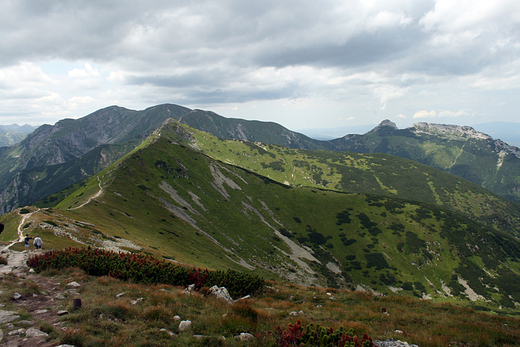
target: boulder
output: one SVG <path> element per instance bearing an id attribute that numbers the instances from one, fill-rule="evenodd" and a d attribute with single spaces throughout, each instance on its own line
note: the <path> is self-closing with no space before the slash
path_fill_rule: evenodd
<path id="1" fill-rule="evenodd" d="M 240 335 L 235 336 L 235 340 L 236 339 L 240 341 L 247 341 L 255 338 L 254 337 L 252 334 L 248 333 L 241 332 Z"/>
<path id="2" fill-rule="evenodd" d="M 191 324 L 193 323 L 189 320 L 184 320 L 186 321 L 181 321 L 179 325 L 179 330 L 180 332 L 185 331 L 191 329 Z"/>
<path id="3" fill-rule="evenodd" d="M 228 291 L 225 287 L 219 287 L 215 285 L 209 289 L 209 294 L 216 297 L 224 300 L 230 304 L 233 304 L 234 302 L 230 295 Z"/>
<path id="4" fill-rule="evenodd" d="M 26 330 L 26 337 L 28 338 L 33 337 L 44 336 L 48 336 L 48 334 L 40 330 L 34 328 L 30 328 Z"/>

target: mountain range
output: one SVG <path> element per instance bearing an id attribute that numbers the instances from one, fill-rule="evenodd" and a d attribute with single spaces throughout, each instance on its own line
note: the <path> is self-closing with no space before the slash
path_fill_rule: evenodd
<path id="1" fill-rule="evenodd" d="M 22 141 L 10 147 L 0 147 L 0 213 L 6 213 L 19 206 L 30 204 L 86 178 L 106 167 L 127 153 L 162 124 L 166 119 L 171 118 L 224 139 L 233 139 L 275 144 L 294 149 L 341 151 L 347 150 L 359 153 L 383 153 L 413 160 L 465 178 L 497 194 L 516 202 L 520 202 L 519 149 L 468 127 L 419 123 L 410 128 L 400 130 L 391 121 L 384 121 L 366 134 L 353 134 L 328 141 L 314 140 L 302 134 L 291 131 L 276 123 L 226 118 L 209 111 L 195 110 L 176 105 L 167 104 L 151 107 L 142 111 L 135 111 L 116 106 L 107 107 L 77 120 L 65 119 L 53 125 L 43 125 L 30 134 Z"/>
<path id="2" fill-rule="evenodd" d="M 517 204 L 494 194 L 469 181 L 414 161 L 385 154 L 363 154 L 317 150 L 303 150 L 242 140 L 224 140 L 169 118 L 132 150 L 95 175 L 41 200 L 32 207 L 25 207 L 3 216 L 0 221 L 7 226 L 0 240 L 12 239 L 20 222 L 23 233 L 40 234 L 48 247 L 93 246 L 122 251 L 140 252 L 191 265 L 216 269 L 230 268 L 257 273 L 268 279 L 279 279 L 300 284 L 370 290 L 382 293 L 401 293 L 512 314 L 520 301 L 517 288 L 520 283 L 520 210 Z"/>
<path id="3" fill-rule="evenodd" d="M 11 146 L 23 140 L 26 136 L 37 128 L 37 127 L 26 124 L 27 125 L 20 126 L 17 124 L 10 125 L 0 125 L 0 147 Z"/>

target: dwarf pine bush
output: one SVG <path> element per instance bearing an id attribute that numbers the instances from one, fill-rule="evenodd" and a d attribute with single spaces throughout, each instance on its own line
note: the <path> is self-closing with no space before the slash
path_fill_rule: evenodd
<path id="1" fill-rule="evenodd" d="M 178 265 L 158 259 L 148 255 L 128 253 L 119 253 L 98 249 L 86 248 L 71 248 L 43 253 L 31 257 L 28 261 L 28 265 L 39 272 L 49 269 L 61 269 L 71 267 L 79 267 L 89 275 L 94 276 L 109 276 L 123 280 L 131 280 L 135 282 L 146 284 L 167 284 L 181 286 L 186 286 L 192 284 L 198 289 L 204 286 L 209 287 L 214 285 L 226 287 L 232 297 L 238 297 L 258 292 L 264 285 L 264 280 L 258 276 L 239 272 L 234 270 L 218 271 L 205 270 Z"/>

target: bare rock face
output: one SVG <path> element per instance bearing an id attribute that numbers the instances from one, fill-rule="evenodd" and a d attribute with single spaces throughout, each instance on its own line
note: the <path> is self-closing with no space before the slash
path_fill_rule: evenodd
<path id="1" fill-rule="evenodd" d="M 490 136 L 484 133 L 480 132 L 469 126 L 463 126 L 420 122 L 413 125 L 412 130 L 417 134 L 430 134 L 451 140 L 461 140 L 473 139 L 483 141 L 487 143 L 488 147 L 498 154 L 512 154 L 519 158 L 520 158 L 520 149 L 514 146 L 511 146 L 499 139 L 494 139 Z"/>
<path id="2" fill-rule="evenodd" d="M 445 137 L 452 138 L 473 138 L 483 140 L 489 140 L 493 138 L 486 134 L 477 131 L 469 126 L 464 126 L 452 125 L 429 123 L 424 122 L 414 123 L 413 128 L 417 134 L 423 132 L 434 134 Z"/>

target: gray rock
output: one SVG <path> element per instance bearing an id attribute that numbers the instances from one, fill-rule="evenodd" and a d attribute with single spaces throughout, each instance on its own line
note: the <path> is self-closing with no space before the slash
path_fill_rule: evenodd
<path id="1" fill-rule="evenodd" d="M 31 338 L 29 337 L 47 336 L 48 336 L 48 334 L 40 330 L 33 328 L 28 328 L 26 332 L 26 337 Z"/>
<path id="2" fill-rule="evenodd" d="M 76 288 L 81 286 L 80 284 L 75 281 L 68 283 L 67 286 Z"/>
<path id="3" fill-rule="evenodd" d="M 414 344 L 410 344 L 399 340 L 395 341 L 393 339 L 389 339 L 385 341 L 375 340 L 373 342 L 374 346 L 381 347 L 418 347 L 418 346 Z"/>
<path id="4" fill-rule="evenodd" d="M 248 333 L 241 332 L 240 335 L 235 336 L 235 340 L 236 339 L 240 341 L 247 341 L 255 338 L 254 337 L 252 334 Z"/>
<path id="5" fill-rule="evenodd" d="M 137 300 L 132 300 L 131 303 L 131 305 L 136 305 L 140 303 L 145 299 L 141 297 L 142 298 L 135 299 Z"/>
<path id="6" fill-rule="evenodd" d="M 250 295 L 246 295 L 246 296 L 240 298 L 234 301 L 237 302 L 245 300 L 251 299 L 251 296 Z"/>
<path id="7" fill-rule="evenodd" d="M 186 321 L 181 321 L 179 325 L 179 331 L 185 331 L 191 329 L 191 324 L 193 323 L 189 320 L 184 320 Z"/>
<path id="8" fill-rule="evenodd" d="M 69 312 L 65 310 L 61 310 L 56 313 L 58 314 L 56 315 L 61 316 L 69 314 Z"/>
<path id="9" fill-rule="evenodd" d="M 16 323 L 19 325 L 34 325 L 35 323 L 34 321 L 26 320 L 22 320 Z"/>
<path id="10" fill-rule="evenodd" d="M 230 295 L 228 291 L 225 287 L 219 287 L 215 285 L 209 289 L 210 296 L 211 295 L 224 300 L 230 304 L 233 304 L 234 302 Z"/>
<path id="11" fill-rule="evenodd" d="M 20 335 L 24 335 L 26 331 L 26 329 L 20 328 L 20 329 L 9 331 L 8 334 L 9 336 Z"/>
<path id="12" fill-rule="evenodd" d="M 164 328 L 162 328 L 159 330 L 167 333 L 171 336 L 173 337 L 178 335 Z"/>
<path id="13" fill-rule="evenodd" d="M 13 299 L 16 300 L 20 299 L 21 298 L 21 294 L 20 294 L 17 292 L 16 291 L 13 295 Z"/>
<path id="14" fill-rule="evenodd" d="M 18 319 L 21 317 L 14 311 L 4 311 L 0 310 L 0 324 L 8 323 Z"/>

